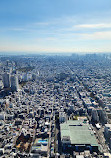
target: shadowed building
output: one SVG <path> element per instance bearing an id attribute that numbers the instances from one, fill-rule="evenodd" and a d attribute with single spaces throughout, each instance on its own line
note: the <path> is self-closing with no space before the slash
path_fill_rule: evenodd
<path id="1" fill-rule="evenodd" d="M 3 82 L 4 88 L 10 88 L 10 74 L 8 73 L 4 73 L 3 76 Z"/>
<path id="2" fill-rule="evenodd" d="M 90 150 L 91 152 L 95 151 L 98 152 L 98 144 L 93 131 L 92 130 L 90 126 L 86 121 L 82 120 L 69 120 L 66 122 L 61 124 L 60 127 L 61 136 L 62 148 L 64 152 L 69 152 L 78 151 L 83 152 L 85 150 Z"/>

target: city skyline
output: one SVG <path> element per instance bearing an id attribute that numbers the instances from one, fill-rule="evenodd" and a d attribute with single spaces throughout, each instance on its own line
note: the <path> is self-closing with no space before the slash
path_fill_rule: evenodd
<path id="1" fill-rule="evenodd" d="M 33 1 L 27 0 L 12 0 L 8 1 L 6 0 L 0 2 L 0 45 L 0 52 L 13 52 L 17 53 L 21 52 L 36 53 L 66 53 L 70 53 L 74 52 L 79 53 L 83 53 L 98 52 L 96 53 L 105 52 L 111 52 L 111 45 L 110 47 L 111 39 L 111 21 L 110 23 L 111 15 L 111 0 L 100 0 L 96 1 L 96 0 L 91 1 L 85 0 L 84 1 L 80 0 L 76 1 L 77 0 L 58 0 L 54 1 L 50 0 L 31 0 Z"/>

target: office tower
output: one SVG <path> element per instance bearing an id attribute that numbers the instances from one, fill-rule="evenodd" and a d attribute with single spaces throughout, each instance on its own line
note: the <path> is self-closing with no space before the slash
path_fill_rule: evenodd
<path id="1" fill-rule="evenodd" d="M 18 76 L 16 75 L 12 75 L 11 78 L 11 90 L 14 91 L 18 91 L 19 87 L 18 80 Z"/>
<path id="2" fill-rule="evenodd" d="M 3 76 L 3 82 L 4 88 L 9 88 L 10 86 L 10 74 L 8 73 L 4 73 Z"/>

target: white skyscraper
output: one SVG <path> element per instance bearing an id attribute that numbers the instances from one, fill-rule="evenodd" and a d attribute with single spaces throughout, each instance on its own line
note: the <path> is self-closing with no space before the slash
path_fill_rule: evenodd
<path id="1" fill-rule="evenodd" d="M 4 88 L 9 88 L 10 86 L 10 74 L 8 73 L 4 73 L 3 76 L 3 80 Z"/>
<path id="2" fill-rule="evenodd" d="M 16 75 L 12 75 L 11 78 L 11 90 L 14 91 L 18 91 L 19 87 L 18 80 L 18 76 Z"/>

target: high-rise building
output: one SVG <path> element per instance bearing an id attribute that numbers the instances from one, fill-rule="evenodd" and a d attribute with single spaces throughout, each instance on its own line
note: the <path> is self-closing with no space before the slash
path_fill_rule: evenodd
<path id="1" fill-rule="evenodd" d="M 12 75 L 11 78 L 11 90 L 14 91 L 18 91 L 19 87 L 18 80 L 18 76 L 16 75 Z"/>
<path id="2" fill-rule="evenodd" d="M 10 74 L 8 73 L 4 73 L 3 76 L 3 82 L 4 88 L 9 88 L 10 86 Z"/>

